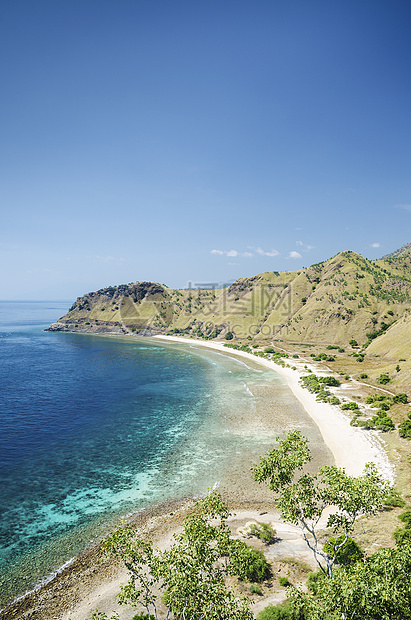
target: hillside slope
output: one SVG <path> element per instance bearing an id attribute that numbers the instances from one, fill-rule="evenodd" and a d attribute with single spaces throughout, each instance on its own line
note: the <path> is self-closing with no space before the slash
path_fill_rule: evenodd
<path id="1" fill-rule="evenodd" d="M 154 334 L 152 333 L 179 333 L 199 337 L 250 339 L 263 342 L 278 340 L 301 343 L 346 345 L 353 339 L 363 346 L 376 339 L 407 313 L 411 305 L 411 259 L 409 255 L 370 261 L 351 251 L 345 251 L 328 260 L 299 271 L 267 272 L 248 278 L 239 278 L 227 289 L 174 289 L 152 282 L 139 282 L 101 289 L 78 298 L 68 313 L 51 326 L 50 330 L 69 331 Z"/>

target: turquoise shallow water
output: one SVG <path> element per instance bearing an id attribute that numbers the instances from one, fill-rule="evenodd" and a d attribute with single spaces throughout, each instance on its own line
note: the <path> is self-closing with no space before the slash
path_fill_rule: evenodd
<path id="1" fill-rule="evenodd" d="M 253 369 L 248 365 L 212 351 L 154 341 L 43 332 L 44 328 L 65 312 L 69 304 L 52 302 L 0 302 L 0 429 L 0 607 L 18 594 L 30 588 L 87 546 L 93 538 L 106 531 L 112 522 L 129 512 L 170 499 L 199 494 L 216 484 L 241 454 L 262 453 L 271 446 L 275 432 L 294 424 L 305 426 L 319 446 L 322 441 L 275 373 Z M 278 424 L 271 429 L 253 427 L 256 410 L 255 393 L 263 390 L 268 375 L 278 383 Z"/>

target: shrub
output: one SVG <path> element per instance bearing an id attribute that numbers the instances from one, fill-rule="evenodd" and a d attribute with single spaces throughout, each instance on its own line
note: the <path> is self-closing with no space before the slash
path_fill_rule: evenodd
<path id="1" fill-rule="evenodd" d="M 336 561 L 341 565 L 348 565 L 362 559 L 364 555 L 360 547 L 353 539 L 349 537 L 344 545 L 338 549 L 336 556 Z M 330 538 L 328 542 L 323 546 L 323 550 L 332 557 L 334 556 L 334 544 L 340 545 L 343 542 L 345 537 L 341 535 L 339 536 Z"/>
<path id="2" fill-rule="evenodd" d="M 392 420 L 389 416 L 382 416 L 377 418 L 375 421 L 375 427 L 377 430 L 388 431 L 392 430 L 396 427 Z"/>
<path id="3" fill-rule="evenodd" d="M 368 374 L 364 373 L 361 373 L 359 376 L 360 379 L 366 379 L 368 378 Z"/>
<path id="4" fill-rule="evenodd" d="M 237 575 L 242 581 L 246 580 L 254 582 L 263 582 L 268 573 L 268 566 L 264 554 L 259 550 L 254 548 L 239 540 L 235 540 L 233 546 L 232 551 L 230 551 L 230 566 L 229 570 L 232 575 Z"/>
<path id="5" fill-rule="evenodd" d="M 398 428 L 399 432 L 399 435 L 403 438 L 411 439 L 411 420 L 407 420 L 400 423 Z"/>
<path id="6" fill-rule="evenodd" d="M 288 579 L 288 577 L 278 577 L 279 584 L 284 587 L 287 587 L 291 585 Z"/>
<path id="7" fill-rule="evenodd" d="M 233 332 L 230 331 L 226 333 L 225 338 L 227 340 L 232 340 L 234 336 L 233 333 Z"/>
<path id="8" fill-rule="evenodd" d="M 323 571 L 322 572 L 319 568 L 317 571 L 308 573 L 307 582 L 307 586 L 310 591 L 315 595 L 317 594 L 318 588 L 318 583 L 323 580 L 327 578 Z"/>
<path id="9" fill-rule="evenodd" d="M 349 342 L 349 343 L 351 346 L 352 347 L 358 347 L 358 343 L 355 339 L 351 339 Z"/>
<path id="10" fill-rule="evenodd" d="M 384 374 L 381 374 L 377 381 L 378 384 L 380 384 L 384 385 L 390 382 L 392 382 L 391 381 L 390 377 L 386 374 L 382 373 Z"/>
<path id="11" fill-rule="evenodd" d="M 257 584 L 253 583 L 250 586 L 250 592 L 254 594 L 262 595 L 262 591 L 260 587 Z"/>
<path id="12" fill-rule="evenodd" d="M 340 405 L 341 403 L 340 399 L 338 397 L 334 396 L 333 396 L 329 398 L 329 403 L 333 405 Z"/>
<path id="13" fill-rule="evenodd" d="M 399 393 L 393 397 L 393 401 L 394 403 L 398 403 L 407 404 L 408 400 L 407 394 L 403 393 Z"/>
<path id="14" fill-rule="evenodd" d="M 250 533 L 258 538 L 265 543 L 268 544 L 274 540 L 276 532 L 271 525 L 264 523 L 258 523 L 256 524 L 252 524 L 250 528 Z"/>
<path id="15" fill-rule="evenodd" d="M 384 401 L 379 404 L 379 409 L 383 411 L 388 411 L 390 409 L 390 405 L 386 402 L 385 403 Z"/>
<path id="16" fill-rule="evenodd" d="M 270 605 L 263 609 L 257 616 L 257 620 L 303 620 L 303 616 L 297 611 L 293 609 L 290 603 L 286 601 L 285 603 L 278 605 Z"/>
<path id="17" fill-rule="evenodd" d="M 359 408 L 357 403 L 352 401 L 352 402 L 342 404 L 341 407 L 342 410 L 356 410 Z"/>
<path id="18" fill-rule="evenodd" d="M 325 377 L 320 377 L 318 380 L 319 383 L 322 383 L 328 386 L 333 386 L 337 387 L 341 385 L 340 381 L 336 378 L 332 376 L 323 376 Z"/>
<path id="19" fill-rule="evenodd" d="M 387 507 L 403 507 L 405 506 L 405 502 L 401 497 L 399 492 L 393 487 L 392 487 L 390 491 L 385 500 L 384 505 Z M 401 515 L 398 517 L 401 518 Z"/>
<path id="20" fill-rule="evenodd" d="M 394 531 L 393 536 L 398 546 L 400 546 L 406 544 L 408 545 L 411 544 L 411 529 L 409 528 L 398 528 Z"/>
<path id="21" fill-rule="evenodd" d="M 407 529 L 411 529 L 411 510 L 409 507 L 405 512 L 401 513 L 398 517 L 405 525 L 405 526 Z M 402 505 L 406 504 L 405 503 L 404 501 Z"/>
<path id="22" fill-rule="evenodd" d="M 273 347 L 269 346 L 268 348 L 267 346 L 264 350 L 265 353 L 275 353 L 275 349 Z"/>

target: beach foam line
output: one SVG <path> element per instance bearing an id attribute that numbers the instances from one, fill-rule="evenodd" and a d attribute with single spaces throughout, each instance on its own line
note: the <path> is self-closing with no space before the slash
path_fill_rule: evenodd
<path id="1" fill-rule="evenodd" d="M 302 373 L 298 370 L 282 367 L 271 361 L 246 352 L 225 347 L 223 343 L 205 341 L 174 336 L 156 335 L 154 338 L 170 342 L 180 343 L 208 348 L 224 353 L 231 357 L 243 357 L 274 371 L 285 380 L 294 395 L 302 405 L 319 429 L 325 443 L 332 452 L 336 465 L 344 468 L 347 474 L 357 476 L 363 472 L 366 463 L 373 462 L 382 476 L 390 482 L 394 482 L 395 476 L 394 469 L 376 432 L 368 431 L 350 425 L 350 419 L 339 407 L 327 403 L 317 402 L 315 396 L 300 385 L 299 380 Z"/>

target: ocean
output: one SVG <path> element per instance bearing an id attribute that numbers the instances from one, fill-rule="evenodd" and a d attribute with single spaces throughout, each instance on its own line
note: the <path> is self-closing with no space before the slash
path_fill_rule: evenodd
<path id="1" fill-rule="evenodd" d="M 301 427 L 328 458 L 319 433 L 278 375 L 213 351 L 148 339 L 45 332 L 46 327 L 67 311 L 70 302 L 0 302 L 0 608 L 41 581 L 88 546 L 123 516 L 167 500 L 199 495 L 218 483 L 239 455 L 263 453 L 272 446 L 275 435 L 290 427 Z M 268 428 L 254 424 L 257 392 L 262 394 L 268 381 L 276 387 L 275 423 Z M 285 402 L 287 413 L 281 415 Z"/>

